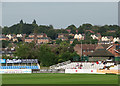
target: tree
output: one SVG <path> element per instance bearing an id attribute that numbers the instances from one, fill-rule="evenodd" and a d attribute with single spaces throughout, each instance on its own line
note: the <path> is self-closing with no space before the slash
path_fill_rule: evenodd
<path id="1" fill-rule="evenodd" d="M 53 25 L 49 25 L 50 29 L 54 29 Z"/>
<path id="2" fill-rule="evenodd" d="M 11 41 L 2 40 L 2 48 L 4 48 L 8 47 L 8 46 L 10 42 Z"/>
<path id="3" fill-rule="evenodd" d="M 23 24 L 23 20 L 20 20 L 20 24 Z"/>
<path id="4" fill-rule="evenodd" d="M 80 43 L 76 38 L 71 45 L 71 46 L 75 46 L 76 44 L 80 44 Z"/>
<path id="5" fill-rule="evenodd" d="M 56 44 L 59 44 L 63 41 L 61 39 L 57 39 L 56 42 Z"/>
<path id="6" fill-rule="evenodd" d="M 32 23 L 32 24 L 36 24 L 36 20 L 34 19 Z"/>
<path id="7" fill-rule="evenodd" d="M 50 47 L 45 44 L 43 46 L 42 44 L 40 48 L 39 49 L 39 60 L 41 64 L 41 66 L 49 66 L 55 64 L 55 58 L 56 58 L 54 53 L 52 52 Z"/>
<path id="8" fill-rule="evenodd" d="M 18 58 L 26 59 L 30 59 L 38 57 L 37 56 L 37 50 L 35 48 L 35 43 L 33 42 L 31 43 L 27 44 L 29 43 L 24 43 L 18 44 L 18 46 L 16 48 L 15 54 L 13 55 L 20 57 Z"/>
<path id="9" fill-rule="evenodd" d="M 56 39 L 57 38 L 57 34 L 54 29 L 50 29 L 49 31 L 48 29 L 47 36 L 50 37 L 52 39 Z"/>

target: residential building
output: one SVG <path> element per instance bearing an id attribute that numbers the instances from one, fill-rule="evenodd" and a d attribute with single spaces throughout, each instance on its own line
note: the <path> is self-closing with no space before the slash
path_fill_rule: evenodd
<path id="1" fill-rule="evenodd" d="M 120 38 L 119 37 L 115 37 L 113 40 L 113 43 L 118 42 L 120 42 Z"/>
<path id="2" fill-rule="evenodd" d="M 83 40 L 84 40 L 85 37 L 84 34 L 75 34 L 74 39 Z"/>
<path id="3" fill-rule="evenodd" d="M 16 37 L 21 37 L 19 38 L 23 37 L 22 34 L 17 34 Z"/>
<path id="4" fill-rule="evenodd" d="M 112 41 L 113 39 L 113 37 L 111 36 L 103 36 L 101 39 L 101 41 Z"/>
<path id="5" fill-rule="evenodd" d="M 25 42 L 31 43 L 30 42 L 34 41 L 34 38 L 30 37 L 26 37 L 28 38 L 25 38 Z"/>

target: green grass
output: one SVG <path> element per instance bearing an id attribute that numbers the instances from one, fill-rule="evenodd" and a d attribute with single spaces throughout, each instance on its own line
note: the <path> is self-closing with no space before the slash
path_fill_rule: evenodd
<path id="1" fill-rule="evenodd" d="M 49 74 L 45 73 L 44 74 L 40 73 L 42 74 L 3 74 L 2 77 L 2 84 L 118 84 L 118 75 L 110 75 L 94 74 L 51 74 L 53 73 Z"/>

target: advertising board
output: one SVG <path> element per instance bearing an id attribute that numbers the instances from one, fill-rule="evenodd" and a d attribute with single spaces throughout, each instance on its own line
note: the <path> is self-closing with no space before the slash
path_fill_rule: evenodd
<path id="1" fill-rule="evenodd" d="M 0 63 L 6 63 L 6 60 L 4 59 L 0 59 Z"/>
<path id="2" fill-rule="evenodd" d="M 38 63 L 38 59 L 8 59 L 7 58 L 6 63 Z"/>
<path id="3" fill-rule="evenodd" d="M 65 73 L 95 73 L 93 74 L 97 73 L 97 70 L 93 69 L 65 69 Z"/>
<path id="4" fill-rule="evenodd" d="M 5 74 L 18 73 L 32 73 L 32 70 L 30 69 L 0 69 L 0 74 Z"/>

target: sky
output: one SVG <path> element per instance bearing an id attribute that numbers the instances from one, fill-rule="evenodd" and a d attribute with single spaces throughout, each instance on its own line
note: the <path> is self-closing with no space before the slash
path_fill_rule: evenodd
<path id="1" fill-rule="evenodd" d="M 93 25 L 97 25 L 114 24 L 118 24 L 118 3 L 116 2 L 3 2 L 2 5 L 2 25 L 5 26 L 13 26 L 11 25 L 16 24 L 22 19 L 27 23 L 33 23 L 31 22 L 35 19 L 36 20 L 38 25 L 48 25 L 52 24 L 56 29 L 63 28 L 65 28 L 70 25 L 73 24 L 77 27 L 78 27 L 82 24 L 87 23 L 89 23 Z"/>

